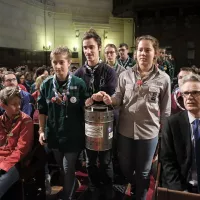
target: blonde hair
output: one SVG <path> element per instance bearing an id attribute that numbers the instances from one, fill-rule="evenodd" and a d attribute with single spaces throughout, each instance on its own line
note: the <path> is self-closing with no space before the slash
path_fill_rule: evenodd
<path id="1" fill-rule="evenodd" d="M 44 75 L 42 75 L 38 77 L 37 78 L 35 82 L 35 89 L 38 90 L 40 89 L 40 86 L 42 83 L 47 77 Z"/>
<path id="2" fill-rule="evenodd" d="M 60 46 L 58 47 L 53 50 L 52 51 L 50 54 L 50 60 L 52 60 L 53 59 L 55 55 L 64 55 L 67 60 L 70 61 L 71 61 L 72 55 L 72 54 L 68 47 L 64 46 Z"/>

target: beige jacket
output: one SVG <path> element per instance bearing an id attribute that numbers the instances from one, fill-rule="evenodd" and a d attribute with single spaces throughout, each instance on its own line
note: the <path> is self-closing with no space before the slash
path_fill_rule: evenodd
<path id="1" fill-rule="evenodd" d="M 118 81 L 118 85 L 115 92 L 114 96 L 117 102 L 117 106 L 121 106 L 119 121 L 119 133 L 124 136 L 135 139 L 151 139 L 155 137 L 159 134 L 160 126 L 165 117 L 170 116 L 171 108 L 171 85 L 169 76 L 164 72 L 155 67 L 153 71 L 140 87 L 136 82 L 136 76 L 137 66 L 135 65 L 134 67 L 127 70 L 121 73 Z"/>

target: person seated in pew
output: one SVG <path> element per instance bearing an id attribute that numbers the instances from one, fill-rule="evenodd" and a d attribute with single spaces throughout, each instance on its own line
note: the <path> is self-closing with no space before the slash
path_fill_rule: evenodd
<path id="1" fill-rule="evenodd" d="M 162 169 L 161 170 L 161 177 L 162 187 L 174 190 L 182 191 L 186 191 L 190 192 L 199 193 L 200 189 L 200 126 L 199 122 L 200 116 L 200 76 L 195 74 L 189 74 L 191 75 L 184 76 L 180 84 L 180 90 L 183 98 L 184 104 L 186 110 L 173 115 L 166 119 L 163 129 L 161 143 L 160 157 Z"/>
<path id="2" fill-rule="evenodd" d="M 20 111 L 21 100 L 21 96 L 18 87 L 7 87 L 0 91 L 0 106 L 5 110 L 4 114 L 0 118 L 0 200 L 2 197 L 13 184 L 19 180 L 19 173 L 17 169 L 16 164 L 20 162 L 28 153 L 31 149 L 33 142 L 33 123 L 31 118 L 26 114 Z"/>
<path id="3" fill-rule="evenodd" d="M 19 91 L 20 91 L 21 99 L 21 111 L 32 117 L 33 111 L 33 106 L 34 100 L 30 93 L 27 92 L 23 90 L 21 90 L 17 82 L 17 78 L 13 71 L 8 71 L 4 73 L 2 77 L 2 84 L 4 88 L 7 87 L 13 86 L 14 87 L 18 87 Z M 3 108 L 0 105 L 0 114 L 1 116 L 4 112 Z"/>

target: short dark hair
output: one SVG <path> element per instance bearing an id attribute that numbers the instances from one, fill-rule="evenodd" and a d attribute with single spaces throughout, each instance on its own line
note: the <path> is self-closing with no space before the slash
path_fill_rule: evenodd
<path id="1" fill-rule="evenodd" d="M 120 43 L 119 48 L 122 48 L 123 46 L 127 47 L 125 48 L 128 49 L 128 45 L 125 43 Z"/>
<path id="2" fill-rule="evenodd" d="M 95 30 L 91 28 L 92 29 L 90 29 L 84 33 L 84 35 L 82 41 L 87 40 L 93 38 L 97 43 L 98 47 L 101 47 L 102 45 L 101 37 L 99 36 Z"/>
<path id="3" fill-rule="evenodd" d="M 41 66 L 43 67 L 40 67 L 36 70 L 35 75 L 36 73 L 36 78 L 43 74 L 47 69 L 45 68 L 47 67 Z"/>

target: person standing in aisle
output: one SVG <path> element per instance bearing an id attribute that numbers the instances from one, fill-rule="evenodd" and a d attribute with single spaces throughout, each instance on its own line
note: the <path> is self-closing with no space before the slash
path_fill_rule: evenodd
<path id="1" fill-rule="evenodd" d="M 55 75 L 48 78 L 42 83 L 40 90 L 40 95 L 38 98 L 39 122 L 39 141 L 43 146 L 47 142 L 47 147 L 53 151 L 56 160 L 63 170 L 64 175 L 63 196 L 63 200 L 71 200 L 78 185 L 75 176 L 75 166 L 79 152 L 84 148 L 84 104 L 87 96 L 86 91 L 86 86 L 83 80 L 73 75 L 69 71 L 69 67 L 71 63 L 71 53 L 67 47 L 58 47 L 52 51 L 50 55 L 51 63 L 55 71 Z"/>
<path id="2" fill-rule="evenodd" d="M 159 132 L 164 119 L 170 115 L 171 107 L 171 89 L 170 78 L 167 74 L 156 67 L 155 63 L 159 48 L 159 44 L 157 39 L 149 35 L 140 36 L 136 41 L 137 61 L 137 65 L 125 71 L 120 75 L 117 88 L 115 93 L 111 98 L 109 95 L 102 91 L 92 96 L 95 101 L 99 101 L 103 100 L 106 105 L 121 106 L 119 121 L 119 132 L 118 147 L 120 167 L 123 173 L 130 183 L 134 183 L 136 178 L 136 200 L 146 200 L 146 197 L 149 186 L 149 176 L 153 158 L 158 141 Z M 134 176 L 134 171 L 135 173 L 135 179 Z"/>
<path id="3" fill-rule="evenodd" d="M 90 97 L 91 95 L 100 91 L 104 91 L 110 95 L 114 94 L 116 86 L 117 78 L 116 74 L 114 69 L 109 66 L 105 63 L 101 61 L 99 54 L 101 50 L 101 45 L 102 45 L 100 36 L 96 32 L 95 30 L 91 29 L 85 33 L 83 39 L 83 51 L 87 60 L 84 65 L 75 72 L 75 75 L 83 79 L 87 86 L 87 90 Z M 95 200 L 99 199 L 101 191 L 103 191 L 105 195 L 105 200 L 110 200 L 112 197 L 113 172 L 112 155 L 112 149 L 110 150 L 98 152 L 96 151 L 90 150 L 86 148 L 86 167 L 88 172 L 89 178 L 89 183 L 90 199 Z M 86 101 L 86 106 L 90 106 L 93 102 L 92 98 L 88 98 Z M 97 160 L 100 163 L 97 166 Z"/>

